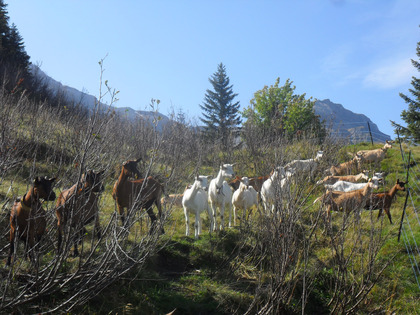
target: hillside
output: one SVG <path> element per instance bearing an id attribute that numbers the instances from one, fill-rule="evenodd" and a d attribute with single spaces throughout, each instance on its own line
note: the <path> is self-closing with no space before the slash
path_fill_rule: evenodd
<path id="1" fill-rule="evenodd" d="M 168 137 L 163 138 L 154 130 L 145 126 L 137 129 L 119 120 L 99 115 L 87 121 L 61 107 L 51 108 L 36 106 L 24 97 L 18 99 L 0 92 L 0 113 L 4 123 L 0 126 L 4 141 L 4 150 L 0 156 L 0 234 L 6 236 L 10 230 L 10 212 L 13 205 L 24 207 L 16 198 L 26 198 L 45 189 L 30 189 L 43 178 L 57 178 L 53 188 L 58 201 L 61 193 L 80 182 L 70 215 L 84 212 L 87 197 L 92 197 L 89 188 L 100 177 L 105 190 L 92 193 L 97 201 L 97 218 L 72 226 L 68 223 L 63 231 L 62 250 L 58 251 L 56 201 L 42 202 L 46 214 L 37 216 L 46 220 L 45 232 L 26 259 L 22 242 L 9 253 L 11 246 L 6 237 L 0 238 L 0 258 L 4 267 L 0 268 L 0 313 L 30 313 L 165 314 L 177 308 L 176 314 L 266 314 L 391 313 L 412 314 L 419 308 L 418 287 L 409 261 L 419 255 L 406 253 L 407 243 L 419 242 L 420 236 L 416 219 L 418 204 L 418 168 L 416 162 L 420 157 L 419 148 L 413 148 L 411 159 L 410 191 L 413 198 L 408 204 L 405 220 L 412 222 L 414 236 L 404 235 L 404 243 L 396 241 L 405 193 L 399 191 L 391 209 L 393 224 L 384 216 L 378 218 L 378 211 L 335 212 L 328 221 L 324 206 L 313 201 L 326 191 L 315 183 L 325 176 L 324 171 L 332 165 L 349 159 L 349 153 L 364 149 L 378 148 L 383 145 L 366 143 L 344 147 L 336 141 L 319 143 L 316 138 L 289 142 L 282 139 L 257 143 L 259 156 L 247 149 L 233 148 L 224 152 L 217 143 L 203 146 L 190 129 L 174 124 Z M 166 232 L 153 228 L 151 221 L 158 216 L 157 205 L 145 212 L 135 202 L 127 210 L 127 220 L 122 221 L 112 193 L 118 178 L 150 175 L 159 180 L 166 194 L 182 193 L 187 185 L 193 184 L 195 174 L 217 176 L 221 163 L 234 163 L 234 175 L 251 177 L 271 174 L 273 165 L 284 166 L 294 159 L 312 159 L 321 148 L 325 152 L 311 180 L 306 173 L 295 173 L 288 189 L 279 189 L 274 213 L 266 212 L 262 206 L 245 214 L 240 209 L 230 228 L 228 223 L 230 210 L 224 212 L 224 231 L 208 231 L 212 214 L 204 212 L 202 233 L 197 241 L 192 235 L 193 215 L 190 216 L 190 236 L 186 236 L 185 216 L 181 206 L 163 206 L 159 222 Z M 406 170 L 398 145 L 393 145 L 380 165 L 363 165 L 363 169 L 387 172 L 382 190 L 389 190 L 399 180 L 406 178 Z M 137 159 L 138 172 L 125 169 Z M 78 245 L 80 256 L 75 255 L 73 247 Z M 218 210 L 217 223 L 221 225 L 221 214 Z M 5 264 L 12 255 L 11 266 Z M 405 152 L 411 149 L 403 145 Z"/>

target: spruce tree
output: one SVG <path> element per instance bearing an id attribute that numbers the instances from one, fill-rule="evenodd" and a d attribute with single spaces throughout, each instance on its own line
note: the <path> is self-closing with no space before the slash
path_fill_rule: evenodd
<path id="1" fill-rule="evenodd" d="M 412 97 L 408 96 L 400 92 L 400 96 L 408 105 L 408 109 L 401 112 L 401 117 L 406 123 L 408 127 L 400 127 L 400 133 L 404 136 L 409 140 L 419 143 L 420 141 L 420 79 L 413 76 L 412 78 L 411 85 L 414 87 L 408 91 L 414 96 Z M 412 59 L 411 61 L 414 67 L 420 72 L 420 63 L 417 61 Z M 417 43 L 416 55 L 420 58 L 420 42 Z"/>
<path id="2" fill-rule="evenodd" d="M 209 141 L 213 142 L 220 142 L 224 148 L 227 148 L 229 141 L 229 135 L 241 122 L 239 114 L 239 102 L 233 102 L 234 98 L 238 95 L 234 93 L 230 84 L 230 80 L 226 73 L 226 69 L 223 63 L 220 63 L 216 72 L 209 78 L 209 82 L 213 85 L 213 90 L 207 90 L 203 104 L 199 106 L 203 112 L 202 114 L 204 118 L 199 118 L 205 125 L 204 134 Z"/>
<path id="3" fill-rule="evenodd" d="M 6 11 L 7 4 L 5 4 L 3 0 L 0 0 L 0 60 L 3 55 L 5 41 L 7 41 L 7 35 L 9 32 L 9 27 L 8 22 L 9 18 L 7 15 L 7 9 Z"/>
<path id="4" fill-rule="evenodd" d="M 23 40 L 15 24 L 10 27 L 6 9 L 7 5 L 1 0 L 0 1 L 0 81 L 5 79 L 6 88 L 12 91 L 21 83 L 27 88 L 31 86 L 31 80 L 32 80 L 29 68 L 30 64 L 29 57 L 25 50 Z"/>

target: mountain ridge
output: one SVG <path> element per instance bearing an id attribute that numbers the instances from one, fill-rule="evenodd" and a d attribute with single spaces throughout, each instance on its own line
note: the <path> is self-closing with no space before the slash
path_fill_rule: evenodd
<path id="1" fill-rule="evenodd" d="M 364 115 L 355 113 L 347 109 L 343 105 L 330 101 L 328 98 L 323 100 L 316 100 L 314 107 L 315 114 L 319 116 L 326 124 L 327 128 L 330 128 L 332 136 L 348 139 L 351 142 L 355 142 L 370 141 L 370 136 L 369 127 L 371 130 L 373 141 L 378 142 L 384 142 L 391 137 L 381 132 L 377 126 L 371 119 Z M 136 119 L 143 119 L 151 123 L 157 123 L 156 130 L 162 130 L 165 125 L 171 121 L 166 115 L 155 111 L 136 110 L 130 107 L 117 107 L 101 103 L 99 104 L 98 99 L 94 96 L 63 84 L 50 77 L 46 74 L 37 66 L 32 66 L 32 72 L 43 80 L 52 92 L 57 93 L 62 93 L 68 101 L 77 104 L 81 104 L 89 110 L 94 110 L 97 103 L 104 111 L 110 109 L 118 115 L 132 121 Z"/>

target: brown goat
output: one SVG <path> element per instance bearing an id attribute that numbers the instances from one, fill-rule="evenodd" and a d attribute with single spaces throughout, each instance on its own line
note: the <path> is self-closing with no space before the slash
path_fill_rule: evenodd
<path id="1" fill-rule="evenodd" d="M 356 155 L 352 160 L 342 163 L 337 166 L 332 166 L 326 171 L 330 172 L 330 174 L 334 176 L 351 174 L 354 170 L 359 171 L 360 169 L 360 157 Z"/>
<path id="2" fill-rule="evenodd" d="M 325 178 L 317 182 L 317 184 L 322 184 L 326 185 L 327 184 L 331 185 L 337 182 L 338 181 L 344 181 L 357 183 L 360 179 L 368 179 L 368 176 L 364 173 L 366 172 L 362 172 L 356 175 L 350 175 L 336 176 L 332 175 L 324 177 Z"/>
<path id="3" fill-rule="evenodd" d="M 58 253 L 61 250 L 62 238 L 63 233 L 67 224 L 76 229 L 76 237 L 74 237 L 74 256 L 78 256 L 78 242 L 82 239 L 84 232 L 84 226 L 94 220 L 95 222 L 95 229 L 98 239 L 102 236 L 101 235 L 98 215 L 99 213 L 98 200 L 101 192 L 103 192 L 104 188 L 101 182 L 104 171 L 96 172 L 92 170 L 88 170 L 85 174 L 82 175 L 80 182 L 75 184 L 68 189 L 62 191 L 59 196 L 56 203 L 56 211 L 58 232 Z"/>
<path id="4" fill-rule="evenodd" d="M 234 191 L 238 189 L 240 185 L 240 182 L 242 177 L 238 176 L 237 175 L 234 179 L 230 180 L 228 184 L 232 187 Z"/>
<path id="5" fill-rule="evenodd" d="M 51 201 L 57 197 L 52 189 L 52 186 L 56 178 L 38 177 L 34 179 L 31 189 L 21 198 L 15 201 L 12 207 L 10 217 L 10 224 L 11 228 L 9 242 L 10 240 L 10 249 L 8 259 L 6 265 L 10 265 L 12 256 L 14 252 L 14 245 L 16 237 L 25 241 L 25 253 L 27 253 L 29 249 L 33 249 L 35 244 L 38 243 L 45 232 L 46 226 L 46 213 L 41 204 L 40 199 Z M 31 258 L 33 257 L 31 251 L 29 253 Z"/>
<path id="6" fill-rule="evenodd" d="M 392 220 L 391 216 L 390 211 L 391 204 L 398 190 L 405 191 L 405 182 L 399 181 L 398 178 L 396 183 L 391 189 L 386 192 L 378 193 L 372 193 L 368 199 L 366 203 L 364 208 L 368 210 L 378 210 L 379 208 L 378 219 L 382 214 L 383 209 L 388 217 L 391 224 L 392 224 Z"/>
<path id="7" fill-rule="evenodd" d="M 168 205 L 170 206 L 183 207 L 182 204 L 182 199 L 184 194 L 170 194 L 161 198 L 161 205 L 164 206 Z"/>
<path id="8" fill-rule="evenodd" d="M 372 190 L 373 183 L 372 183 L 371 178 L 365 188 L 348 192 L 330 191 L 324 193 L 321 197 L 317 198 L 314 202 L 320 201 L 326 205 L 326 213 L 329 220 L 331 216 L 331 211 L 340 211 L 344 212 L 349 213 L 356 210 L 364 208 L 368 198 L 370 197 Z"/>
<path id="9" fill-rule="evenodd" d="M 258 192 L 260 192 L 263 184 L 270 176 L 273 172 L 271 172 L 271 174 L 267 176 L 265 176 L 253 177 L 249 178 L 249 186 L 251 186 Z M 235 190 L 236 190 L 239 188 L 242 177 L 238 176 L 236 176 L 235 179 L 231 180 L 229 183 L 230 186 Z"/>
<path id="10" fill-rule="evenodd" d="M 269 174 L 271 175 L 256 177 L 249 178 L 249 185 L 253 187 L 257 192 L 261 192 L 262 186 L 265 181 L 272 175 L 273 171 Z"/>
<path id="11" fill-rule="evenodd" d="M 141 177 L 140 173 L 137 168 L 137 164 L 141 159 L 137 160 L 129 160 L 123 163 L 121 172 L 117 180 L 114 185 L 112 195 L 117 204 L 120 217 L 123 225 L 125 222 L 125 213 L 124 208 L 130 209 L 137 204 L 140 209 L 146 209 L 147 212 L 152 222 L 152 226 L 151 231 L 155 228 L 157 219 L 152 209 L 154 203 L 158 209 L 159 219 L 162 215 L 161 199 L 163 192 L 163 186 L 155 179 L 151 176 L 142 179 L 132 180 L 128 178 L 136 176 Z M 161 231 L 164 232 L 162 227 Z"/>

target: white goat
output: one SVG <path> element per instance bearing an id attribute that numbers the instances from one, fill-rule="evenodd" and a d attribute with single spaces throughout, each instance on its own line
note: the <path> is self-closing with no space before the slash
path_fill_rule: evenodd
<path id="1" fill-rule="evenodd" d="M 239 209 L 243 210 L 242 219 L 243 221 L 245 219 L 245 215 L 247 210 L 253 207 L 258 207 L 258 193 L 253 187 L 249 185 L 249 177 L 242 177 L 239 187 L 233 194 L 232 201 L 234 220 L 234 225 L 236 225 L 236 210 Z"/>
<path id="2" fill-rule="evenodd" d="M 357 182 L 361 179 L 366 180 L 368 180 L 368 176 L 366 175 L 367 171 L 365 171 L 355 175 L 333 176 L 334 175 L 332 175 L 324 177 L 324 179 L 320 180 L 316 183 L 317 185 L 322 184 L 327 184 L 331 185 L 337 182 L 338 181 L 344 181 L 353 182 L 353 183 Z"/>
<path id="3" fill-rule="evenodd" d="M 197 239 L 201 233 L 202 227 L 202 222 L 201 213 L 207 210 L 210 220 L 210 224 L 212 224 L 212 214 L 208 207 L 208 197 L 206 192 L 208 181 L 208 176 L 197 176 L 195 181 L 191 187 L 185 190 L 182 199 L 182 205 L 184 209 L 184 213 L 186 222 L 186 235 L 189 236 L 189 214 L 195 214 L 195 222 L 194 226 L 195 230 L 195 239 Z"/>
<path id="4" fill-rule="evenodd" d="M 362 189 L 369 183 L 356 183 L 345 181 L 338 181 L 334 184 L 330 185 L 324 185 L 326 189 L 326 190 L 333 191 L 337 191 L 348 192 L 356 190 Z M 372 188 L 375 189 L 379 188 L 379 182 L 383 180 L 382 174 L 380 173 L 375 173 L 371 180 L 372 182 Z"/>
<path id="5" fill-rule="evenodd" d="M 274 171 L 272 175 L 263 183 L 261 190 L 261 197 L 265 210 L 267 214 L 274 213 L 275 205 L 276 194 L 276 190 L 278 187 L 283 188 L 281 187 L 287 183 L 284 181 L 282 186 L 282 180 L 286 178 L 291 178 L 291 173 L 286 174 L 284 167 L 277 167 Z"/>
<path id="6" fill-rule="evenodd" d="M 217 223 L 217 207 L 219 207 L 221 220 L 220 227 L 222 229 L 224 229 L 224 217 L 225 207 L 229 208 L 229 228 L 231 225 L 231 209 L 232 191 L 228 183 L 224 180 L 225 176 L 230 178 L 234 177 L 233 166 L 232 164 L 223 164 L 220 168 L 219 172 L 216 178 L 212 179 L 209 186 L 208 196 L 208 200 L 212 211 L 213 219 L 213 223 L 212 230 L 218 230 Z"/>
<path id="7" fill-rule="evenodd" d="M 285 165 L 285 170 L 295 174 L 301 174 L 299 173 L 309 172 L 310 174 L 311 179 L 318 166 L 318 161 L 322 158 L 323 154 L 323 151 L 318 151 L 316 156 L 314 159 L 300 160 L 294 160 L 290 162 Z"/>

